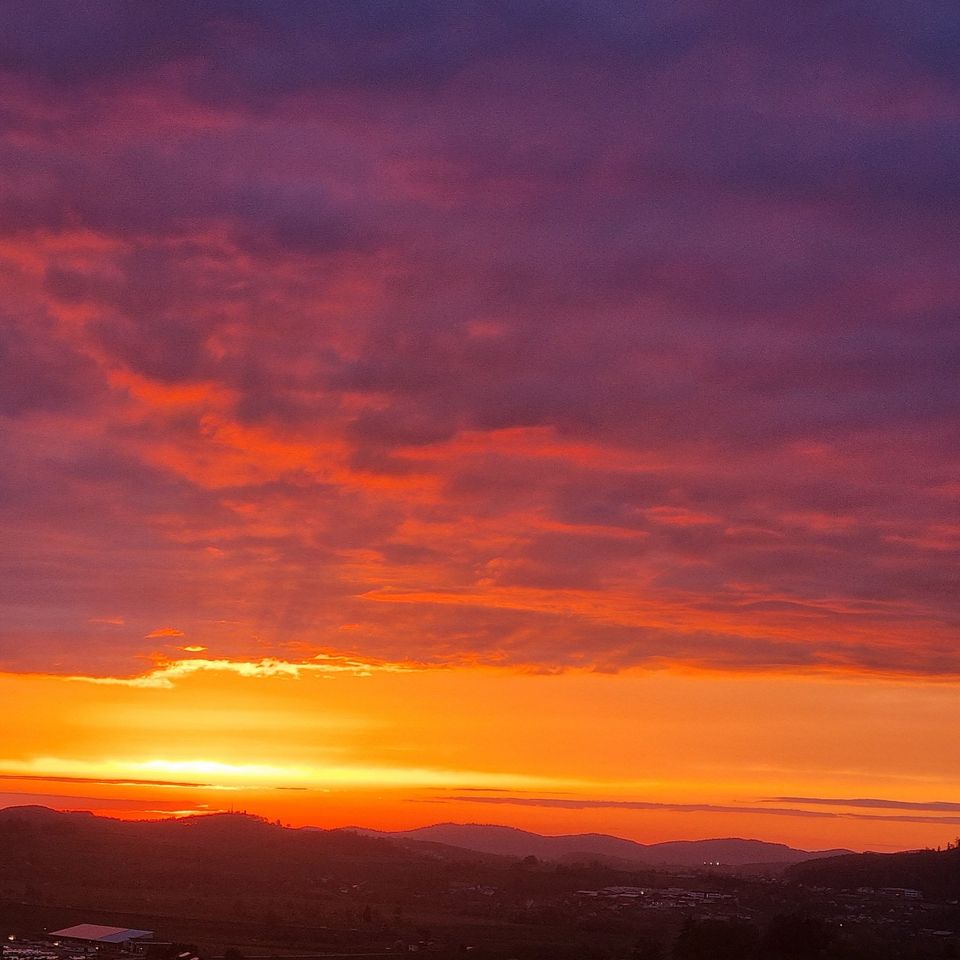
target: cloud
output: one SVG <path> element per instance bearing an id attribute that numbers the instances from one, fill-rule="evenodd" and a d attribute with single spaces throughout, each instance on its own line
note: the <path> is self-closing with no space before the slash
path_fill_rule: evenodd
<path id="1" fill-rule="evenodd" d="M 345 649 L 370 662 L 483 663 L 538 670 L 685 667 L 732 671 L 781 670 L 956 679 L 960 538 L 953 504 L 960 350 L 955 228 L 958 209 L 956 15 L 940 6 L 853 2 L 843 12 L 740 0 L 732 5 L 565 3 L 424 4 L 413 13 L 362 3 L 173 2 L 141 17 L 114 0 L 44 6 L 18 0 L 4 4 L 0 152 L 0 418 L 0 517 L 13 547 L 0 557 L 0 666 L 128 681 L 162 623 L 251 671 L 303 669 L 315 651 Z M 139 682 L 164 686 L 182 674 L 162 666 Z"/>
<path id="2" fill-rule="evenodd" d="M 47 410 L 65 409 L 89 403 L 99 389 L 93 364 L 59 335 L 54 321 L 39 309 L 32 316 L 0 315 L 0 415 L 16 417 Z"/>
<path id="3" fill-rule="evenodd" d="M 817 819 L 843 819 L 924 824 L 960 824 L 960 816 L 920 816 L 874 815 L 773 806 L 700 804 L 621 800 L 520 797 L 499 797 L 458 795 L 435 798 L 439 802 L 465 802 L 512 805 L 578 810 L 613 809 L 640 811 L 658 810 L 682 813 L 695 813 L 763 815 Z M 918 805 L 915 809 L 941 809 Z"/>
<path id="4" fill-rule="evenodd" d="M 762 801 L 772 803 L 789 803 L 811 805 L 854 807 L 882 809 L 895 809 L 938 812 L 960 811 L 960 803 L 953 802 L 937 801 L 916 802 L 885 799 L 842 798 L 780 797 Z"/>
<path id="5" fill-rule="evenodd" d="M 164 662 L 152 670 L 139 676 L 130 677 L 67 675 L 64 680 L 103 685 L 172 689 L 177 682 L 193 674 L 209 672 L 234 674 L 246 678 L 286 678 L 295 679 L 308 675 L 331 676 L 341 674 L 357 677 L 371 676 L 379 672 L 405 672 L 413 668 L 407 665 L 384 663 L 369 663 L 344 657 L 319 654 L 310 660 L 297 662 L 266 658 L 253 662 L 221 659 L 213 660 L 196 658 Z"/>
<path id="6" fill-rule="evenodd" d="M 39 805 L 67 811 L 92 810 L 97 812 L 108 811 L 136 811 L 173 816 L 178 812 L 175 808 L 165 806 L 156 799 L 133 799 L 110 797 L 82 796 L 27 792 L 0 792 L 0 809 L 22 806 Z M 203 809 L 205 813 L 216 812 L 209 809 Z"/>
<path id="7" fill-rule="evenodd" d="M 5 780 L 54 782 L 61 783 L 88 783 L 108 785 L 135 786 L 145 786 L 184 787 L 193 788 L 208 787 L 212 784 L 198 782 L 132 778 L 114 778 L 71 776 L 63 776 L 40 774 L 12 773 L 0 773 L 0 779 Z"/>
<path id="8" fill-rule="evenodd" d="M 461 795 L 452 797 L 438 798 L 447 801 L 465 801 L 479 803 L 530 806 L 578 810 L 601 809 L 617 809 L 639 811 L 661 810 L 670 812 L 709 813 L 763 813 L 776 816 L 790 816 L 829 819 L 837 815 L 826 812 L 784 808 L 740 806 L 727 806 L 707 803 L 701 804 L 657 802 L 651 801 L 561 798 L 513 797 L 477 797 Z"/>

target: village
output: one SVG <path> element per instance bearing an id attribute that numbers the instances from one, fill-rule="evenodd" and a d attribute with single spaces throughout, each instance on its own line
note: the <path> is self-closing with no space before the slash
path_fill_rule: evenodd
<path id="1" fill-rule="evenodd" d="M 656 877 L 652 885 L 615 884 L 565 891 L 544 892 L 533 871 L 525 871 L 532 882 L 525 886 L 449 880 L 440 896 L 397 891 L 402 906 L 390 915 L 369 899 L 374 891 L 367 883 L 338 885 L 336 895 L 343 902 L 342 923 L 325 929 L 321 935 L 282 921 L 261 925 L 218 926 L 216 934 L 198 925 L 189 941 L 190 924 L 179 918 L 165 931 L 86 922 L 46 929 L 9 923 L 0 945 L 1 960 L 299 960 L 340 957 L 384 957 L 424 953 L 440 957 L 469 955 L 475 958 L 577 956 L 632 960 L 682 960 L 700 955 L 689 944 L 700 934 L 716 939 L 721 950 L 726 937 L 754 944 L 781 928 L 791 931 L 794 952 L 766 954 L 773 957 L 859 957 L 835 945 L 870 945 L 875 957 L 947 958 L 958 956 L 958 901 L 937 901 L 912 888 L 802 889 L 775 877 L 743 879 L 711 873 Z M 557 944 L 581 944 L 580 953 L 564 953 Z M 802 938 L 809 937 L 812 951 L 803 953 Z M 836 952 L 822 952 L 828 941 Z"/>

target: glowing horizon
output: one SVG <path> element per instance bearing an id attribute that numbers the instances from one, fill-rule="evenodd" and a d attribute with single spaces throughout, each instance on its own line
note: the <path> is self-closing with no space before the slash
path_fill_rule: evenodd
<path id="1" fill-rule="evenodd" d="M 216 0 L 133 16 L 119 0 L 0 7 L 0 524 L 0 804 L 34 796 L 128 815 L 222 808 L 225 798 L 294 824 L 391 826 L 485 817 L 543 832 L 610 832 L 642 841 L 738 834 L 810 847 L 897 848 L 943 844 L 955 836 L 960 770 L 952 744 L 960 718 L 960 402 L 955 151 L 960 84 L 949 43 L 957 25 L 951 12 L 876 3 L 832 16 L 795 4 L 519 3 L 421 6 Z"/>
<path id="2" fill-rule="evenodd" d="M 946 843 L 957 832 L 960 768 L 945 762 L 938 743 L 921 741 L 932 724 L 947 730 L 958 721 L 953 685 L 911 681 L 650 671 L 614 675 L 585 671 L 534 674 L 491 668 L 404 669 L 350 660 L 352 668 L 331 674 L 212 659 L 201 669 L 191 653 L 188 669 L 159 665 L 164 682 L 93 684 L 68 676 L 1 674 L 0 691 L 15 713 L 9 742 L 21 744 L 21 754 L 0 756 L 0 804 L 7 806 L 60 796 L 53 807 L 138 817 L 241 808 L 295 825 L 410 828 L 444 820 L 498 822 L 543 832 L 607 832 L 644 842 L 735 835 L 778 841 L 809 849 L 835 847 L 894 849 Z M 723 724 L 705 731 L 702 716 L 727 716 Z M 835 718 L 835 729 L 817 722 L 817 708 Z M 735 701 L 741 713 L 735 723 L 727 708 Z M 874 711 L 879 701 L 886 707 L 882 722 Z M 54 741 L 60 752 L 43 752 Z"/>

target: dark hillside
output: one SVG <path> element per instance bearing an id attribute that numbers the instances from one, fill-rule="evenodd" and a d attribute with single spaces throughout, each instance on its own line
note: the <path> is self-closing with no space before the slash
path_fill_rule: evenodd
<path id="1" fill-rule="evenodd" d="M 954 899 L 960 897 L 960 849 L 952 847 L 942 851 L 926 850 L 889 854 L 863 853 L 804 862 L 790 867 L 785 878 L 811 886 L 820 886 L 838 889 L 856 889 L 860 887 L 882 888 L 887 887 L 912 888 L 922 891 L 927 898 Z"/>
<path id="2" fill-rule="evenodd" d="M 0 897 L 80 905 L 100 905 L 117 910 L 149 910 L 183 915 L 202 902 L 208 914 L 238 918 L 267 911 L 266 905 L 284 897 L 302 902 L 293 912 L 311 917 L 309 905 L 333 885 L 362 883 L 374 876 L 382 883 L 414 873 L 425 860 L 389 841 L 338 831 L 292 830 L 247 814 L 229 814 L 164 821 L 135 822 L 26 808 L 0 810 Z"/>

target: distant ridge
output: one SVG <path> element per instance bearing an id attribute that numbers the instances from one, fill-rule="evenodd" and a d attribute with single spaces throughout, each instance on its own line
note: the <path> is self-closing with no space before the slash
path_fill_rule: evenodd
<path id="1" fill-rule="evenodd" d="M 731 838 L 673 841 L 649 844 L 600 833 L 551 836 L 495 824 L 441 823 L 410 830 L 390 832 L 356 826 L 327 830 L 313 827 L 285 828 L 250 813 L 225 813 L 143 821 L 117 820 L 96 816 L 87 811 L 59 812 L 40 805 L 0 808 L 0 823 L 15 820 L 41 829 L 78 828 L 119 836 L 137 834 L 143 838 L 182 837 L 187 827 L 194 840 L 201 838 L 214 842 L 257 839 L 271 847 L 280 846 L 289 851 L 312 847 L 317 842 L 336 846 L 354 856 L 398 857 L 404 849 L 420 856 L 432 856 L 447 860 L 472 853 L 473 858 L 534 856 L 541 860 L 563 863 L 600 863 L 614 868 L 663 867 L 705 868 L 784 867 L 809 861 L 852 854 L 848 849 L 809 851 L 755 839 Z"/>
<path id="2" fill-rule="evenodd" d="M 411 830 L 388 832 L 356 827 L 346 828 L 358 833 L 398 841 L 434 842 L 481 853 L 515 857 L 533 856 L 543 860 L 563 861 L 596 859 L 628 862 L 634 865 L 700 867 L 705 866 L 788 865 L 821 858 L 850 854 L 849 850 L 804 851 L 782 844 L 750 839 L 732 838 L 685 840 L 646 844 L 605 834 L 592 833 L 572 835 L 548 836 L 500 825 L 441 823 Z"/>
<path id="3" fill-rule="evenodd" d="M 58 811 L 42 805 L 20 805 L 0 808 L 0 818 L 8 817 L 27 822 L 38 823 L 62 822 L 64 818 L 70 818 L 76 816 L 87 818 L 96 816 L 91 812 L 79 810 L 75 811 Z"/>

